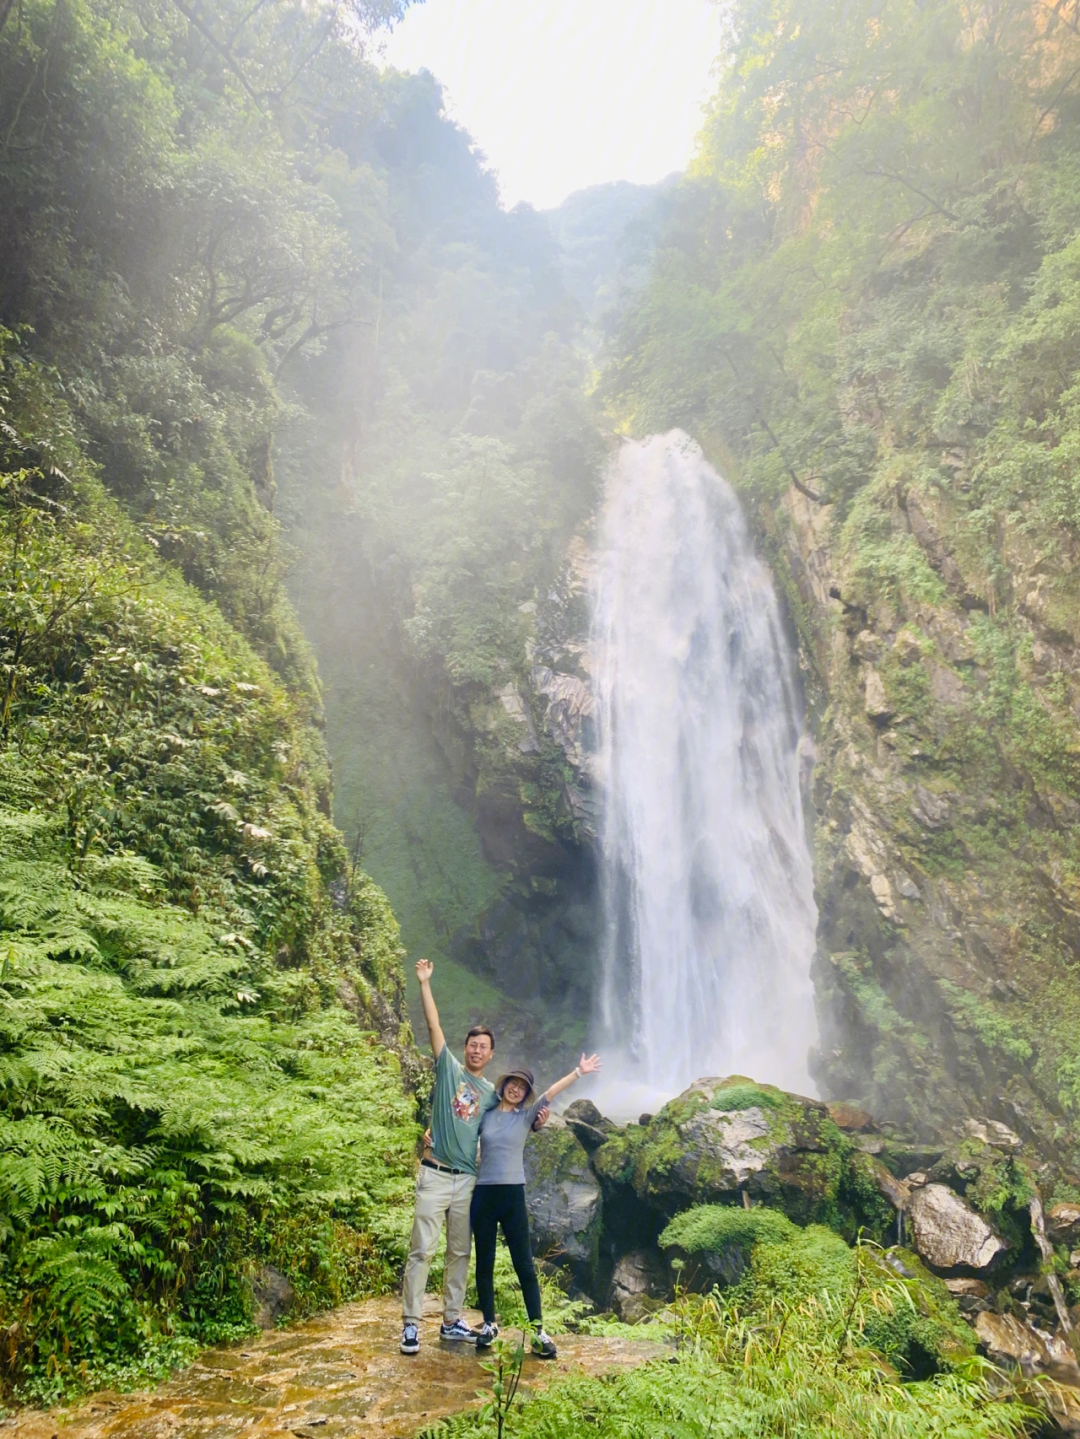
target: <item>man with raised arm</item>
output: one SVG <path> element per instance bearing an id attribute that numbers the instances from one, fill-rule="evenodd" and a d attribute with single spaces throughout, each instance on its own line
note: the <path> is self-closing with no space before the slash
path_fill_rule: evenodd
<path id="1" fill-rule="evenodd" d="M 447 1235 L 440 1338 L 475 1343 L 476 1334 L 462 1317 L 471 1247 L 470 1205 L 476 1177 L 479 1124 L 484 1112 L 499 1102 L 492 1085 L 482 1074 L 494 1054 L 494 1036 L 487 1026 L 473 1026 L 466 1035 L 463 1064 L 448 1050 L 431 990 L 432 963 L 423 958 L 415 965 L 435 1063 L 435 1083 L 432 1098 L 430 1142 L 426 1144 L 417 1180 L 415 1214 L 403 1285 L 403 1329 L 400 1349 L 404 1355 L 419 1351 L 419 1328 L 429 1268 L 444 1222 Z"/>

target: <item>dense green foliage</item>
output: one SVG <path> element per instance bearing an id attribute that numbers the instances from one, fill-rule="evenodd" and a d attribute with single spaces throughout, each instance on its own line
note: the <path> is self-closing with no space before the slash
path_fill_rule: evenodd
<path id="1" fill-rule="evenodd" d="M 397 2 L 201 6 L 144 1 L 30 0 L 0 7 L 0 681 L 0 1330 L 0 1389 L 40 1395 L 161 1370 L 199 1340 L 248 1328 L 261 1265 L 272 1264 L 292 1282 L 295 1314 L 388 1285 L 398 1264 L 416 1129 L 406 1085 L 414 1059 L 403 1013 L 402 948 L 392 911 L 329 821 L 330 783 L 313 662 L 282 587 L 287 558 L 273 512 L 275 445 L 286 426 L 304 427 L 297 378 L 333 332 L 369 322 L 386 189 L 360 152 L 379 114 L 379 79 L 363 57 L 365 28 L 401 11 Z"/>
<path id="2" fill-rule="evenodd" d="M 135 533 L 72 450 L 69 478 L 41 448 L 20 442 L 20 421 L 45 429 L 43 375 L 8 356 L 0 479 L 0 598 L 5 686 L 0 754 L 0 1126 L 1 1382 L 45 1394 L 177 1355 L 179 1336 L 215 1337 L 249 1325 L 255 1264 L 270 1261 L 293 1279 L 301 1310 L 387 1284 L 399 1251 L 415 1127 L 395 1047 L 409 1039 L 396 1014 L 402 953 L 386 900 L 363 875 L 350 874 L 342 842 L 317 805 L 326 767 L 300 705 L 213 606 L 198 597 Z"/>
<path id="3" fill-rule="evenodd" d="M 742 1284 L 725 1295 L 685 1296 L 676 1306 L 680 1343 L 675 1355 L 608 1379 L 568 1379 L 526 1403 L 514 1416 L 512 1433 L 531 1439 L 658 1434 L 805 1439 L 827 1434 L 870 1436 L 963 1436 L 967 1439 L 1002 1439 L 1036 1431 L 1038 1416 L 1012 1394 L 994 1385 L 971 1354 L 972 1340 L 942 1284 L 923 1274 L 909 1279 L 874 1248 L 850 1249 L 831 1231 L 813 1227 L 755 1245 L 751 1266 Z M 432 1434 L 477 1437 L 491 1433 L 490 1420 L 469 1414 L 436 1427 Z"/>
<path id="4" fill-rule="evenodd" d="M 112 491 L 121 496 L 156 542 L 294 684 L 311 684 L 310 660 L 281 590 L 282 558 L 272 507 L 274 434 L 289 410 L 284 373 L 335 327 L 359 318 L 364 307 L 365 213 L 348 236 L 329 190 L 336 182 L 345 208 L 379 189 L 343 169 L 317 184 L 311 167 L 334 167 L 327 131 L 367 116 L 375 81 L 343 29 L 349 8 L 373 19 L 381 6 L 224 5 L 209 24 L 187 6 L 143 0 L 113 6 L 86 0 L 29 0 L 4 14 L 0 40 L 0 179 L 5 201 L 0 217 L 0 322 L 32 326 L 34 351 L 59 367 L 78 427 Z"/>

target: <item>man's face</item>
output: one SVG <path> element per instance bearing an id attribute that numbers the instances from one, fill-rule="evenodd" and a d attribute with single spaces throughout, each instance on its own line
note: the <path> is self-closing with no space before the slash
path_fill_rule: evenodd
<path id="1" fill-rule="evenodd" d="M 475 1073 L 479 1073 L 491 1059 L 493 1052 L 493 1047 L 490 1037 L 484 1034 L 470 1036 L 466 1042 L 464 1051 L 466 1068 Z"/>

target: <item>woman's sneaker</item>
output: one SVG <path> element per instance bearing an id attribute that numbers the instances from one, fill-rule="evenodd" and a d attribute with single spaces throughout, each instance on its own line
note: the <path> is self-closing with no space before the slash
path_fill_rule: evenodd
<path id="1" fill-rule="evenodd" d="M 460 1316 L 452 1325 L 440 1324 L 440 1338 L 444 1340 L 459 1341 L 475 1343 L 477 1337 L 476 1333 Z"/>
<path id="2" fill-rule="evenodd" d="M 417 1353 L 419 1349 L 419 1334 L 417 1325 L 413 1323 L 405 1323 L 403 1327 L 400 1349 L 403 1354 L 411 1355 Z"/>
<path id="3" fill-rule="evenodd" d="M 478 1349 L 489 1347 L 499 1335 L 499 1327 L 497 1323 L 488 1323 L 486 1321 L 476 1335 L 476 1344 Z"/>
<path id="4" fill-rule="evenodd" d="M 555 1359 L 557 1355 L 556 1345 L 541 1327 L 533 1336 L 531 1342 L 531 1352 L 536 1357 L 544 1359 Z"/>

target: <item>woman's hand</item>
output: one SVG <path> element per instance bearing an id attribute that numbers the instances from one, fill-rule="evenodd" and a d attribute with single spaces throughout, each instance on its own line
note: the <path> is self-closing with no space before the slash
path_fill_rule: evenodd
<path id="1" fill-rule="evenodd" d="M 430 980 L 433 972 L 433 963 L 424 958 L 422 958 L 417 961 L 415 966 L 417 977 L 421 985 Z"/>
<path id="2" fill-rule="evenodd" d="M 583 1053 L 577 1067 L 578 1071 L 581 1076 L 599 1071 L 602 1067 L 602 1063 L 595 1052 L 592 1056 L 586 1057 Z"/>

